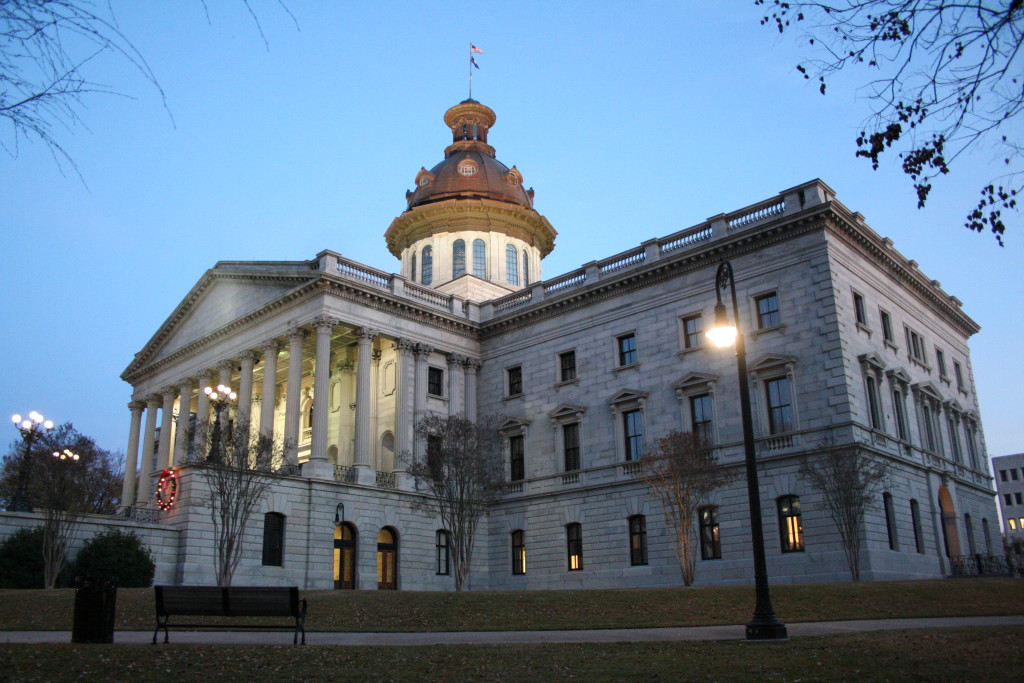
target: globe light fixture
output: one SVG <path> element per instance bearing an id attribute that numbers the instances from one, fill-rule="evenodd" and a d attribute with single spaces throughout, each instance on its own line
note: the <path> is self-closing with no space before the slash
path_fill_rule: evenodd
<path id="1" fill-rule="evenodd" d="M 8 510 L 22 512 L 32 512 L 32 507 L 28 495 L 28 488 L 31 466 L 32 444 L 40 435 L 54 428 L 54 423 L 36 411 L 31 411 L 26 420 L 19 414 L 12 415 L 12 421 L 21 434 L 24 444 L 24 452 L 19 465 L 17 485 Z"/>
<path id="2" fill-rule="evenodd" d="M 760 497 L 755 447 L 744 338 L 740 330 L 735 282 L 731 263 L 725 259 L 717 270 L 715 288 L 716 294 L 715 325 L 705 333 L 710 342 L 720 347 L 735 346 L 737 366 L 745 459 L 751 534 L 754 558 L 756 601 L 753 619 L 746 625 L 746 639 L 757 641 L 784 640 L 788 638 L 786 626 L 776 617 L 771 604 L 766 565 Z M 728 319 L 726 308 L 722 300 L 722 290 L 730 289 L 732 308 L 732 324 Z"/>

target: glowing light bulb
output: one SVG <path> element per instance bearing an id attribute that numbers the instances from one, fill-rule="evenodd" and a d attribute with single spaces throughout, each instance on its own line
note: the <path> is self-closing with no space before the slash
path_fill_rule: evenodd
<path id="1" fill-rule="evenodd" d="M 16 414 L 11 417 L 13 421 L 16 425 L 22 421 L 22 416 L 18 414 Z"/>

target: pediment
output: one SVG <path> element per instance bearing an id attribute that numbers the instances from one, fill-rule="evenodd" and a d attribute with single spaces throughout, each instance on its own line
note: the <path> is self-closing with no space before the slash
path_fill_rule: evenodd
<path id="1" fill-rule="evenodd" d="M 586 411 L 586 407 L 572 404 L 562 404 L 557 407 L 548 413 L 549 418 L 556 421 L 562 419 L 575 417 L 582 414 Z"/>
<path id="2" fill-rule="evenodd" d="M 963 413 L 964 409 L 961 403 L 956 399 L 952 399 L 947 401 L 942 405 L 948 409 L 958 413 Z"/>
<path id="3" fill-rule="evenodd" d="M 861 354 L 858 358 L 861 363 L 869 365 L 881 371 L 884 371 L 886 367 L 885 363 L 881 357 L 877 353 L 871 352 L 872 353 Z"/>
<path id="4" fill-rule="evenodd" d="M 672 384 L 672 388 L 678 391 L 712 384 L 718 380 L 718 376 L 710 374 L 697 372 L 691 372 L 681 377 Z"/>
<path id="5" fill-rule="evenodd" d="M 122 375 L 124 377 L 145 366 L 169 355 L 247 316 L 252 315 L 290 292 L 307 284 L 321 275 L 316 271 L 300 270 L 297 263 L 294 269 L 283 269 L 279 263 L 276 268 L 260 269 L 257 262 L 245 267 L 219 266 L 207 272 L 179 304 L 138 354 Z"/>
<path id="6" fill-rule="evenodd" d="M 607 404 L 612 405 L 632 401 L 641 401 L 646 399 L 649 393 L 635 389 L 624 389 L 617 392 L 607 399 Z"/>
<path id="7" fill-rule="evenodd" d="M 901 368 L 886 370 L 886 375 L 889 377 L 890 381 L 898 381 L 908 386 L 911 382 L 911 378 L 907 372 Z"/>
<path id="8" fill-rule="evenodd" d="M 748 366 L 748 370 L 752 372 L 776 368 L 795 364 L 797 359 L 796 356 L 781 354 L 764 354 L 756 359 Z"/>
<path id="9" fill-rule="evenodd" d="M 941 394 L 935 386 L 930 382 L 921 382 L 916 384 L 912 385 L 912 389 L 917 392 L 927 395 L 937 401 L 941 402 L 942 398 Z"/>
<path id="10" fill-rule="evenodd" d="M 524 429 L 530 425 L 531 421 L 524 418 L 512 417 L 505 420 L 499 425 L 498 430 L 502 432 L 520 430 Z"/>

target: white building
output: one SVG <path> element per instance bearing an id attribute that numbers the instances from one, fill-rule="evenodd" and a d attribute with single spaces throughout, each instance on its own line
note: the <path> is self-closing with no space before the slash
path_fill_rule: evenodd
<path id="1" fill-rule="evenodd" d="M 826 447 L 851 447 L 892 464 L 894 475 L 863 525 L 862 577 L 869 579 L 937 577 L 950 573 L 950 557 L 997 552 L 996 515 L 967 341 L 979 328 L 949 295 L 816 180 L 545 281 L 540 262 L 554 247 L 555 229 L 536 211 L 519 169 L 498 162 L 487 140 L 495 112 L 469 99 L 444 114 L 454 139 L 440 164 L 418 172 L 406 209 L 385 232 L 388 249 L 402 261 L 399 274 L 382 273 L 328 250 L 302 262 L 219 262 L 202 277 L 121 375 L 133 387 L 124 502 L 152 508 L 153 472 L 178 466 L 180 498 L 157 522 L 178 532 L 177 561 L 161 575 L 185 583 L 213 583 L 213 554 L 208 513 L 189 499 L 199 475 L 183 463 L 193 445 L 174 415 L 211 415 L 203 387 L 223 383 L 238 389 L 237 420 L 293 445 L 286 468 L 253 518 L 235 583 L 296 584 L 302 587 L 451 589 L 440 523 L 415 506 L 420 497 L 395 454 L 413 450 L 413 424 L 426 414 L 506 415 L 508 492 L 481 523 L 470 588 L 523 589 L 666 585 L 682 583 L 661 509 L 632 473 L 641 444 L 676 429 L 708 433 L 724 466 L 742 469 L 743 453 L 734 355 L 706 346 L 702 332 L 714 312 L 716 267 L 725 258 L 734 265 L 753 396 L 769 578 L 775 582 L 847 580 L 848 574 L 840 541 L 822 498 L 795 474 L 801 460 Z M 742 480 L 714 495 L 700 515 L 701 551 L 696 580 L 702 584 L 749 583 L 753 577 L 745 484 Z M 336 541 L 335 513 L 344 504 L 346 526 Z"/>

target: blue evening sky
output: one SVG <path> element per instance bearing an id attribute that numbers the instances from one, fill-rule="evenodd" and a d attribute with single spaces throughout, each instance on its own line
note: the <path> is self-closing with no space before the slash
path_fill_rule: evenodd
<path id="1" fill-rule="evenodd" d="M 0 282 L 5 293 L 0 309 L 0 416 L 37 409 L 58 422 L 69 420 L 108 449 L 124 449 L 128 432 L 130 387 L 118 376 L 202 274 L 219 260 L 303 260 L 326 248 L 388 272 L 399 269 L 381 235 L 402 209 L 418 168 L 436 164 L 450 139 L 441 116 L 467 95 L 468 42 L 483 48 L 472 94 L 499 115 L 490 139 L 503 163 L 517 165 L 536 192 L 536 207 L 560 231 L 556 248 L 542 265 L 549 278 L 820 176 L 840 199 L 958 299 L 983 329 L 970 343 L 989 454 L 1024 452 L 1020 391 L 1024 386 L 1021 248 L 1024 232 L 1016 215 L 1006 248 L 961 226 L 980 184 L 1000 172 L 995 149 L 980 149 L 938 184 L 926 211 L 916 209 L 911 188 L 892 157 L 876 172 L 854 156 L 854 139 L 870 109 L 856 89 L 866 74 L 843 75 L 824 98 L 793 69 L 800 57 L 793 38 L 760 26 L 753 2 L 320 2 L 285 0 L 298 25 L 272 0 L 251 0 L 269 44 L 268 50 L 240 0 L 214 0 L 200 1 L 110 0 L 119 27 L 145 57 L 166 94 L 167 110 L 153 87 L 121 60 L 103 55 L 89 63 L 87 75 L 126 96 L 88 96 L 82 124 L 59 135 L 84 177 L 61 171 L 41 144 L 23 144 L 17 159 L 0 155 Z"/>

